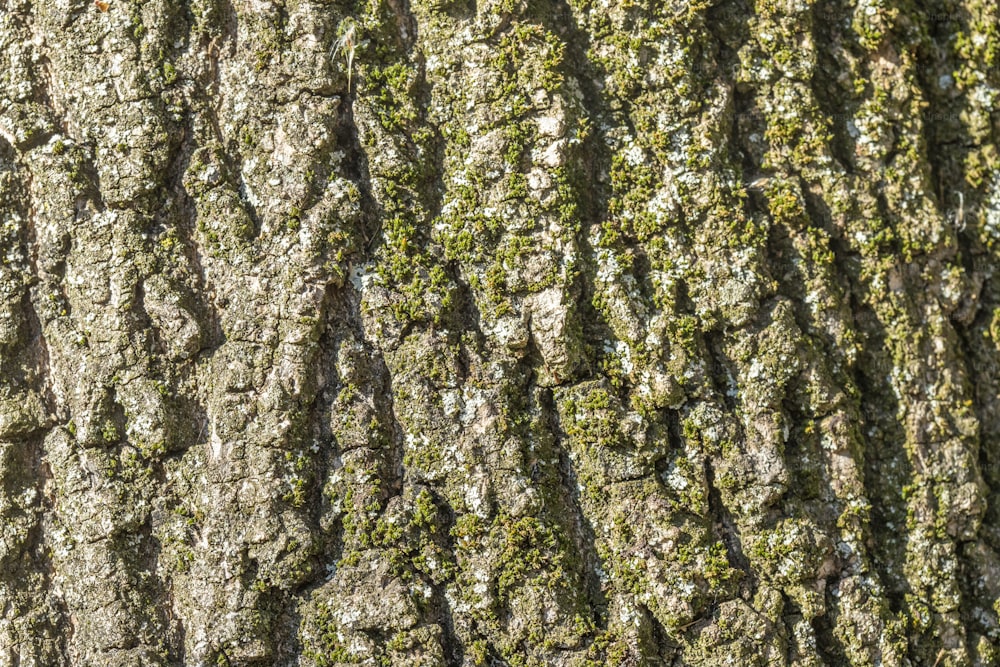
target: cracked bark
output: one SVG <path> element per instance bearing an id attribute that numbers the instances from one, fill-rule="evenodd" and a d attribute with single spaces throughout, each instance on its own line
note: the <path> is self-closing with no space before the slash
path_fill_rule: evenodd
<path id="1" fill-rule="evenodd" d="M 1000 227 L 998 8 L 985 0 L 619 2 L 494 0 L 226 0 L 73 2 L 0 0 L 0 663 L 18 665 L 881 665 L 990 665 L 1000 663 L 1000 535 L 995 491 L 1000 490 L 1000 279 L 994 270 Z M 352 20 L 358 42 L 351 58 L 331 47 Z"/>

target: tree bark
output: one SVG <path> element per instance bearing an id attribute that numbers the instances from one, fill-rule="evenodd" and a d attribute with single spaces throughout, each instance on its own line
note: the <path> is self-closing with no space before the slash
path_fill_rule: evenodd
<path id="1" fill-rule="evenodd" d="M 1000 11 L 992 0 L 148 0 L 0 0 L 0 664 L 15 665 L 558 665 L 867 665 L 1000 665 L 1000 278 L 994 269 L 1000 247 Z"/>

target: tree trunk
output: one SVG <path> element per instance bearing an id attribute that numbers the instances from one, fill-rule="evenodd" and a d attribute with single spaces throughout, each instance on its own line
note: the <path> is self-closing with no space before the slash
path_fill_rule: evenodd
<path id="1" fill-rule="evenodd" d="M 1000 277 L 993 268 L 1000 253 L 1000 11 L 991 0 L 188 0 L 0 0 L 0 664 L 25 666 L 270 665 L 796 665 L 1000 665 Z"/>

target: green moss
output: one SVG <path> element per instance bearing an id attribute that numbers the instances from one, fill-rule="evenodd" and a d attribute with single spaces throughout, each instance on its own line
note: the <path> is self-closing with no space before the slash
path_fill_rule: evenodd
<path id="1" fill-rule="evenodd" d="M 537 136 L 536 124 L 528 120 L 514 123 L 504 128 L 504 137 L 506 145 L 503 156 L 506 162 L 515 168 L 519 168 L 525 155 L 529 152 Z"/>
<path id="2" fill-rule="evenodd" d="M 318 634 L 315 641 L 304 642 L 304 648 L 303 655 L 314 662 L 319 667 L 333 667 L 340 664 L 356 664 L 364 661 L 365 656 L 352 653 L 342 639 L 342 635 L 334 620 L 330 607 L 324 603 L 318 603 L 312 621 Z"/>
<path id="3" fill-rule="evenodd" d="M 434 503 L 433 497 L 426 489 L 422 489 L 416 498 L 412 521 L 414 526 L 427 529 L 431 533 L 436 533 L 439 525 L 437 508 Z"/>
<path id="4" fill-rule="evenodd" d="M 563 579 L 561 548 L 560 550 L 558 531 L 542 523 L 534 517 L 525 517 L 514 519 L 501 513 L 494 522 L 491 538 L 501 538 L 503 546 L 498 555 L 497 564 L 499 575 L 497 579 L 497 591 L 501 601 L 506 600 L 513 588 L 532 575 L 542 576 L 548 585 L 554 585 Z"/>
<path id="5" fill-rule="evenodd" d="M 384 67 L 374 66 L 365 68 L 364 87 L 362 94 L 374 110 L 383 129 L 389 133 L 409 128 L 418 117 L 418 111 L 413 102 L 411 91 L 415 84 L 417 75 L 414 67 L 402 62 L 397 62 Z"/>
<path id="6" fill-rule="evenodd" d="M 621 636 L 617 631 L 609 630 L 597 636 L 591 645 L 583 662 L 583 667 L 603 667 L 607 665 L 621 665 L 628 664 L 631 660 L 633 655 L 629 638 Z"/>
<path id="7" fill-rule="evenodd" d="M 286 220 L 286 229 L 291 232 L 297 232 L 301 227 L 301 210 L 297 207 L 293 205 Z"/>
<path id="8" fill-rule="evenodd" d="M 142 457 L 148 460 L 160 458 L 166 454 L 167 450 L 165 443 L 162 441 L 157 441 L 152 443 L 148 443 L 140 440 L 135 444 Z"/>
<path id="9" fill-rule="evenodd" d="M 312 481 L 313 473 L 311 466 L 312 458 L 304 452 L 295 453 L 287 451 L 283 453 L 286 473 L 284 479 L 287 490 L 282 496 L 282 500 L 294 507 L 303 507 L 306 501 L 308 491 Z"/>
<path id="10" fill-rule="evenodd" d="M 162 68 L 164 81 L 167 85 L 171 85 L 177 81 L 178 75 L 176 69 L 172 63 L 168 62 L 164 62 Z"/>
<path id="11" fill-rule="evenodd" d="M 119 437 L 118 430 L 113 422 L 108 419 L 103 425 L 101 433 L 103 440 L 108 443 L 118 442 Z"/>
<path id="12" fill-rule="evenodd" d="M 173 565 L 176 572 L 183 573 L 189 571 L 191 563 L 193 563 L 195 559 L 194 553 L 189 547 L 183 546 L 175 546 L 174 549 L 175 556 Z"/>

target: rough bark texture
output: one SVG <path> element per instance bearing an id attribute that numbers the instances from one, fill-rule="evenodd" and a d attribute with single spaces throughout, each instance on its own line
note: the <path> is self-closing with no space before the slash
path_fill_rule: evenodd
<path id="1" fill-rule="evenodd" d="M 0 0 L 0 664 L 29 666 L 268 665 L 1000 665 L 1000 171 L 1000 29 L 994 0 L 185 0 Z"/>

